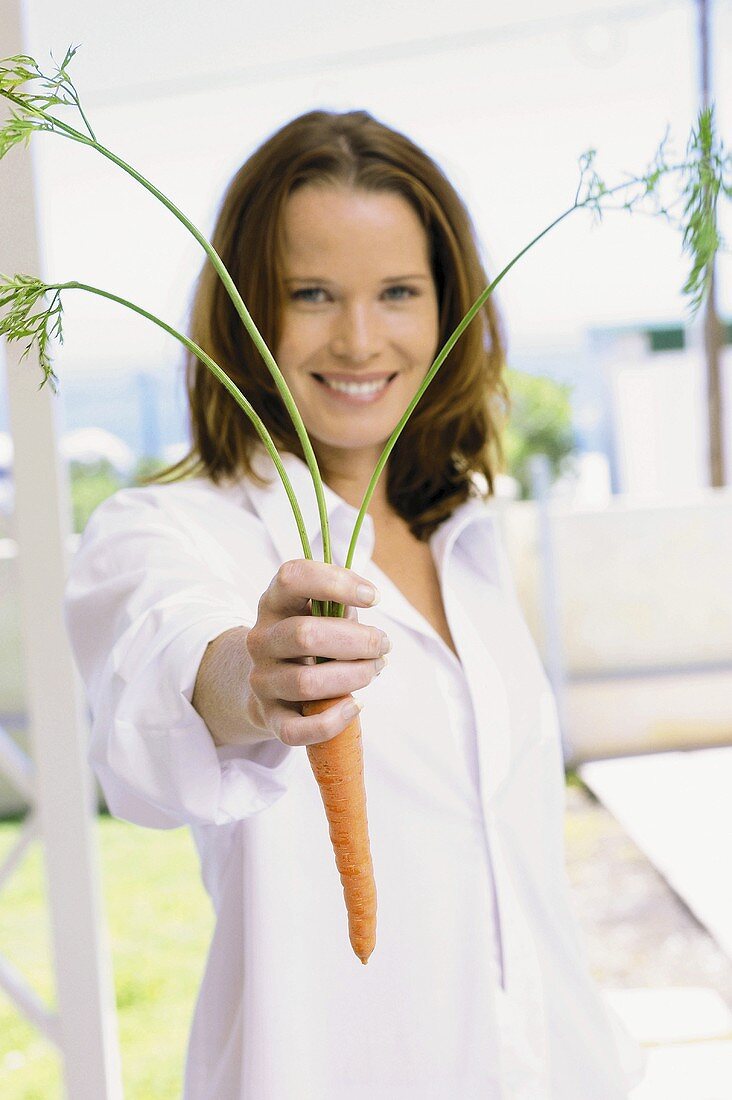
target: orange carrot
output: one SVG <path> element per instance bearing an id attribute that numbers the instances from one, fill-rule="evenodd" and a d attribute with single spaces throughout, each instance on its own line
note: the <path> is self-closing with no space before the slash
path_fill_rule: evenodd
<path id="1" fill-rule="evenodd" d="M 358 714 L 343 731 L 330 740 L 306 746 L 310 763 L 321 793 L 338 870 L 340 874 L 348 917 L 349 938 L 355 953 L 365 965 L 375 946 L 376 932 L 376 889 L 369 842 L 363 769 L 363 757 L 360 719 Z M 321 712 L 352 697 L 344 697 L 303 703 L 302 714 L 306 716 Z"/>

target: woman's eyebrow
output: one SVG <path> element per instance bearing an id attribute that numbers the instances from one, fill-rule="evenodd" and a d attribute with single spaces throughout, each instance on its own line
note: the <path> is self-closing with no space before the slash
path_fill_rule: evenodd
<path id="1" fill-rule="evenodd" d="M 389 277 L 382 280 L 382 282 L 398 282 L 410 280 L 427 280 L 431 278 L 430 274 L 422 273 L 411 274 Z"/>
<path id="2" fill-rule="evenodd" d="M 316 275 L 303 275 L 301 276 L 293 276 L 289 277 L 284 280 L 285 283 L 298 282 L 317 282 L 323 284 L 330 283 L 330 280 Z"/>
<path id="3" fill-rule="evenodd" d="M 292 276 L 285 279 L 284 283 L 301 282 L 315 282 L 325 285 L 330 285 L 332 280 L 316 275 L 303 275 L 299 276 Z M 380 281 L 383 283 L 400 282 L 411 280 L 429 280 L 431 276 L 425 273 L 414 273 L 412 274 L 386 277 Z"/>

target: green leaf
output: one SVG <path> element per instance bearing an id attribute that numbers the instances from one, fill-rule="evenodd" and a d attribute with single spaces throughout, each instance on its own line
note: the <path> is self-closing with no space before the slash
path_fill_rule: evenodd
<path id="1" fill-rule="evenodd" d="M 13 91 L 29 81 L 37 78 L 39 74 L 36 62 L 32 58 L 25 55 L 16 55 L 16 56 L 0 60 L 0 91 Z"/>
<path id="2" fill-rule="evenodd" d="M 4 157 L 11 148 L 22 142 L 27 146 L 31 136 L 34 131 L 43 127 L 31 119 L 22 117 L 12 111 L 10 119 L 0 131 L 0 160 Z"/>
<path id="3" fill-rule="evenodd" d="M 687 148 L 688 163 L 685 167 L 683 195 L 686 200 L 682 218 L 682 250 L 691 257 L 691 269 L 681 292 L 689 297 L 688 305 L 690 317 L 694 316 L 700 308 L 709 289 L 716 254 L 724 244 L 718 229 L 717 212 L 719 192 L 728 193 L 728 184 L 725 176 L 730 170 L 730 159 L 715 133 L 714 105 L 701 109 L 699 114 L 696 129 L 692 129 Z"/>
<path id="4" fill-rule="evenodd" d="M 40 366 L 44 375 L 40 388 L 48 381 L 56 393 L 58 380 L 53 370 L 50 355 L 50 344 L 53 338 L 63 344 L 61 291 L 51 287 L 35 277 L 25 275 L 5 276 L 0 275 L 0 308 L 9 307 L 6 313 L 0 317 L 0 336 L 4 336 L 10 342 L 29 339 L 20 358 L 21 363 L 36 347 Z M 55 290 L 49 304 L 45 303 L 46 294 L 51 289 Z M 46 306 L 37 311 L 38 306 Z"/>
<path id="5" fill-rule="evenodd" d="M 52 112 L 59 107 L 72 107 L 77 110 L 90 136 L 96 140 L 79 101 L 78 93 L 67 69 L 78 48 L 71 46 L 67 49 L 63 62 L 59 66 L 54 60 L 54 72 L 46 74 L 34 59 L 25 55 L 20 55 L 0 60 L 0 94 L 11 101 L 18 112 L 18 117 L 34 124 L 32 129 L 47 129 L 60 131 L 59 120 Z M 19 140 L 11 126 L 11 132 L 3 140 L 5 151 Z M 66 129 L 66 136 L 70 136 Z"/>

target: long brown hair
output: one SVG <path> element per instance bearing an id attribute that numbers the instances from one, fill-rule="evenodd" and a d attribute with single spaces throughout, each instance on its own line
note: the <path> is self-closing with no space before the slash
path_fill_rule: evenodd
<path id="1" fill-rule="evenodd" d="M 279 341 L 284 287 L 281 271 L 283 210 L 290 193 L 307 183 L 334 184 L 399 194 L 409 202 L 426 230 L 439 303 L 440 348 L 489 281 L 482 265 L 470 216 L 456 191 L 436 163 L 407 137 L 379 122 L 366 111 L 333 112 L 314 110 L 299 116 L 278 130 L 249 157 L 233 178 L 223 198 L 212 239 L 268 347 L 275 353 Z M 438 371 L 399 437 L 385 471 L 388 501 L 422 541 L 464 500 L 477 492 L 487 498 L 494 492 L 494 476 L 505 460 L 499 431 L 511 405 L 504 375 L 505 348 L 497 309 L 490 297 Z M 191 313 L 190 334 L 237 384 L 264 421 L 278 449 L 304 457 L 298 437 L 273 382 L 212 266 L 207 261 L 198 280 Z M 251 467 L 251 453 L 260 440 L 251 423 L 224 388 L 200 361 L 190 354 L 185 366 L 192 443 L 189 452 L 178 462 L 147 479 L 148 483 L 204 475 L 218 483 L 225 478 L 245 476 L 262 483 Z"/>

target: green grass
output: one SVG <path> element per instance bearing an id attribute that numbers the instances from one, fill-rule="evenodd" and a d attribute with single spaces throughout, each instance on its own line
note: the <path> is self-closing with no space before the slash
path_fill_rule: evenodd
<path id="1" fill-rule="evenodd" d="M 214 923 L 210 903 L 201 885 L 195 848 L 188 829 L 164 831 L 142 829 L 103 815 L 97 822 L 106 913 L 113 960 L 126 1100 L 177 1100 L 180 1096 L 188 1029 Z M 50 1008 L 55 1004 L 41 846 L 35 842 L 0 894 L 0 952 L 17 967 Z M 53 1046 L 37 1034 L 0 989 L 0 1097 L 4 1100 L 62 1100 L 61 1062 Z M 0 863 L 12 845 L 21 825 L 17 821 L 0 822 Z"/>

